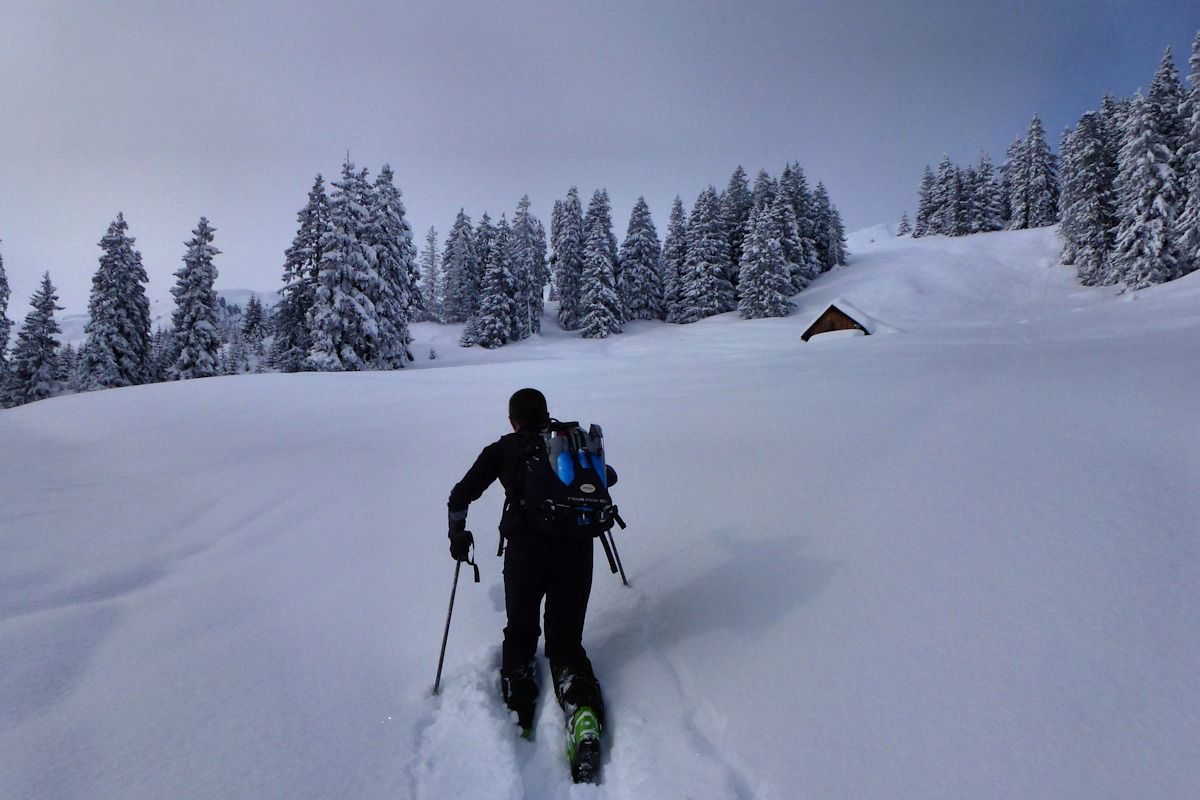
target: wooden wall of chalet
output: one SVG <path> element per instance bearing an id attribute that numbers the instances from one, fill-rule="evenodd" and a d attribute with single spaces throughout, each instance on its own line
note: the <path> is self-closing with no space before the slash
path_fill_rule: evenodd
<path id="1" fill-rule="evenodd" d="M 843 312 L 835 306 L 830 306 L 809 328 L 802 336 L 802 340 L 807 342 L 812 336 L 833 331 L 858 329 L 866 335 L 870 335 L 865 327 Z"/>

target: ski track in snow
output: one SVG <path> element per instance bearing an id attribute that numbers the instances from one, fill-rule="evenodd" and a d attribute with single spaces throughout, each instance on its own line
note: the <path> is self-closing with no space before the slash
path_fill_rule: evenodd
<path id="1" fill-rule="evenodd" d="M 628 800 L 644 797 L 717 800 L 746 800 L 775 797 L 772 791 L 724 753 L 710 736 L 719 714 L 689 683 L 685 668 L 676 664 L 654 643 L 661 634 L 662 612 L 653 598 L 631 586 L 607 595 L 609 604 L 592 612 L 599 620 L 589 623 L 596 653 L 605 654 L 598 662 L 620 664 L 614 675 L 600 675 L 610 713 L 610 728 L 606 733 L 601 784 L 594 786 L 572 784 L 565 756 L 565 720 L 552 692 L 544 659 L 539 660 L 542 688 L 532 742 L 519 738 L 514 719 L 500 699 L 497 654 L 444 674 L 441 694 L 424 701 L 427 713 L 420 722 L 416 756 L 409 770 L 410 795 L 419 800 L 466 796 L 481 786 L 493 787 L 488 796 L 503 800 L 552 800 L 589 797 Z M 667 787 L 661 782 L 664 775 L 680 776 Z M 677 719 L 674 709 L 689 709 Z"/>

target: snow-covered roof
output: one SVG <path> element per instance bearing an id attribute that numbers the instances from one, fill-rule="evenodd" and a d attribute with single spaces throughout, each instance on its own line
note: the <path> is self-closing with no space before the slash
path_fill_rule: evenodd
<path id="1" fill-rule="evenodd" d="M 802 326 L 803 331 L 807 331 L 831 308 L 836 308 L 862 326 L 868 334 L 874 334 L 880 329 L 880 322 L 859 309 L 843 298 L 839 297 L 830 302 L 818 305 L 804 322 Z"/>

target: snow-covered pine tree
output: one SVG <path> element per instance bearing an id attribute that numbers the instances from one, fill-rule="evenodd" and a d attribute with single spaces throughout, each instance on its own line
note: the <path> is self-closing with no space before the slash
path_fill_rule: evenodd
<path id="1" fill-rule="evenodd" d="M 47 271 L 44 276 L 38 291 L 31 300 L 32 307 L 18 333 L 4 389 L 4 405 L 11 407 L 51 397 L 58 393 L 61 386 L 58 376 L 58 342 L 55 336 L 62 331 L 55 319 L 54 312 L 63 308 L 56 305 L 58 298 Z"/>
<path id="2" fill-rule="evenodd" d="M 681 283 L 685 267 L 687 247 L 687 216 L 680 197 L 676 196 L 673 202 L 662 252 L 661 271 L 663 285 L 665 318 L 667 322 L 679 323 L 682 306 Z"/>
<path id="3" fill-rule="evenodd" d="M 848 257 L 850 255 L 844 222 L 838 208 L 830 200 L 831 236 L 833 261 L 836 266 L 846 266 Z"/>
<path id="4" fill-rule="evenodd" d="M 532 230 L 528 222 L 522 220 L 522 214 L 528 217 L 530 200 L 526 194 L 519 203 L 507 240 L 507 255 L 511 276 L 510 296 L 512 303 L 512 311 L 508 336 L 509 341 L 520 341 L 533 335 L 535 326 L 533 277 L 534 267 L 528 262 L 532 257 Z M 535 317 L 540 320 L 540 312 Z M 540 290 L 537 299 L 541 300 Z"/>
<path id="5" fill-rule="evenodd" d="M 330 229 L 329 201 L 322 176 L 318 174 L 308 196 L 308 203 L 297 215 L 299 225 L 297 233 L 285 255 L 281 298 L 275 309 L 273 326 L 275 336 L 272 347 L 271 360 L 273 367 L 284 372 L 294 372 L 302 369 L 311 346 L 311 339 L 308 328 L 308 315 L 314 301 L 322 253 L 322 241 Z"/>
<path id="6" fill-rule="evenodd" d="M 419 271 L 411 227 L 407 221 L 401 192 L 394 182 L 394 174 L 389 165 L 385 164 L 371 189 L 364 195 L 369 206 L 370 223 L 362 235 L 363 241 L 374 254 L 374 276 L 369 273 L 363 291 L 374 306 L 376 331 L 373 337 L 365 337 L 373 346 L 363 351 L 362 356 L 367 368 L 384 369 L 401 368 L 414 359 L 411 350 L 412 339 L 409 327 L 410 316 L 424 313 L 424 304 L 419 287 Z"/>
<path id="7" fill-rule="evenodd" d="M 1004 226 L 1004 210 L 1001 190 L 996 180 L 994 165 L 989 155 L 985 152 L 981 154 L 977 170 L 978 178 L 977 190 L 978 222 L 979 232 L 989 232 L 1002 230 Z"/>
<path id="8" fill-rule="evenodd" d="M 426 309 L 423 319 L 428 321 L 444 322 L 443 306 L 445 290 L 445 282 L 442 270 L 442 259 L 438 244 L 438 233 L 432 225 L 427 232 L 425 239 L 425 246 L 420 252 L 418 261 L 420 270 L 422 295 Z"/>
<path id="9" fill-rule="evenodd" d="M 613 281 L 613 290 L 617 291 L 621 270 L 618 244 L 611 216 L 611 202 L 606 188 L 595 191 L 584 216 L 584 273 L 588 272 L 586 265 L 589 247 L 601 247 L 605 257 L 612 265 Z M 618 292 L 616 310 L 619 324 L 629 318 L 622 299 Z M 601 234 L 596 243 L 592 242 L 593 234 L 597 231 Z M 581 279 L 580 297 L 581 301 L 585 288 Z M 581 315 L 588 312 L 580 311 Z"/>
<path id="10" fill-rule="evenodd" d="M 524 195 L 519 202 L 513 221 L 510 244 L 510 260 L 513 278 L 514 299 L 512 339 L 523 339 L 541 332 L 541 320 L 544 307 L 544 290 L 547 279 L 545 232 L 540 222 L 530 211 L 531 202 L 528 195 Z"/>
<path id="11" fill-rule="evenodd" d="M 1171 165 L 1175 174 L 1177 195 L 1175 218 L 1171 234 L 1179 260 L 1175 270 L 1175 278 L 1192 270 L 1192 259 L 1187 255 L 1192 239 L 1185 222 L 1191 178 L 1191 155 L 1196 145 L 1190 141 L 1191 125 L 1190 97 L 1179 79 L 1170 47 L 1168 47 L 1150 85 L 1145 101 L 1150 105 L 1165 147 L 1172 153 Z"/>
<path id="12" fill-rule="evenodd" d="M 256 295 L 252 294 L 247 302 L 243 315 L 242 322 L 237 331 L 246 343 L 248 349 L 253 358 L 253 365 L 256 372 L 264 372 L 266 358 L 265 341 L 270 334 L 270 312 Z"/>
<path id="13" fill-rule="evenodd" d="M 956 165 L 955 173 L 958 195 L 958 213 L 955 220 L 953 235 L 962 236 L 977 232 L 974 228 L 977 224 L 977 214 L 975 202 L 975 196 L 978 177 L 973 166 L 963 167 Z"/>
<path id="14" fill-rule="evenodd" d="M 1039 116 L 1035 114 L 1032 120 L 1026 142 L 1026 149 L 1028 184 L 1028 209 L 1027 227 L 1034 228 L 1050 226 L 1058 222 L 1059 192 L 1056 157 L 1052 153 L 1046 140 L 1044 130 Z"/>
<path id="15" fill-rule="evenodd" d="M 1077 161 L 1075 131 L 1068 127 L 1063 133 L 1060 145 L 1059 156 L 1060 204 L 1060 223 L 1058 234 L 1063 243 L 1059 259 L 1061 264 L 1068 266 L 1074 265 L 1077 252 L 1076 239 L 1071 234 L 1072 221 L 1069 215 L 1073 201 L 1074 181 L 1078 167 Z"/>
<path id="16" fill-rule="evenodd" d="M 478 308 L 481 273 L 473 226 L 470 217 L 460 208 L 445 243 L 443 258 L 443 273 L 445 277 L 444 321 L 448 323 L 463 323 L 472 317 Z"/>
<path id="17" fill-rule="evenodd" d="M 56 351 L 55 379 L 61 387 L 68 387 L 77 358 L 77 353 L 70 342 L 60 343 Z"/>
<path id="18" fill-rule="evenodd" d="M 913 229 L 906 212 L 902 212 L 896 235 L 899 237 L 902 236 L 911 235 Z"/>
<path id="19" fill-rule="evenodd" d="M 1118 200 L 1118 224 L 1112 262 L 1116 280 L 1124 281 L 1128 289 L 1135 290 L 1171 280 L 1179 275 L 1179 256 L 1178 243 L 1174 235 L 1179 196 L 1177 177 L 1172 166 L 1173 156 L 1164 140 L 1154 106 L 1139 94 L 1134 98 L 1133 109 L 1126 122 L 1125 143 L 1120 152 L 1117 184 Z"/>
<path id="20" fill-rule="evenodd" d="M 354 164 L 347 159 L 343 165 L 341 182 L 332 183 L 336 190 L 330 197 L 330 225 L 321 242 L 322 254 L 313 304 L 308 313 L 308 328 L 312 340 L 305 367 L 317 371 L 354 371 L 368 369 L 378 349 L 379 319 L 373 300 L 380 293 L 376 254 L 369 242 L 378 241 L 379 233 L 369 229 L 377 224 L 372 213 L 366 169 L 356 173 Z"/>
<path id="21" fill-rule="evenodd" d="M 788 266 L 789 280 L 785 293 L 791 296 L 801 291 L 809 284 L 808 271 L 801 267 L 801 263 L 807 258 L 815 254 L 815 245 L 811 248 L 803 246 L 793 205 L 781 191 L 772 205 L 776 206 L 776 220 L 773 238 L 777 238 L 781 246 L 785 261 Z"/>
<path id="22" fill-rule="evenodd" d="M 75 391 L 72 384 L 78 362 L 78 352 L 70 342 L 66 342 L 59 347 L 57 352 L 55 378 L 64 391 Z"/>
<path id="23" fill-rule="evenodd" d="M 260 345 L 269 333 L 269 313 L 257 295 L 252 294 L 247 302 L 243 315 L 240 331 L 248 342 Z"/>
<path id="24" fill-rule="evenodd" d="M 665 318 L 661 275 L 662 247 L 645 198 L 639 197 L 631 213 L 626 237 L 621 247 L 619 256 L 622 267 L 618 292 L 624 298 L 630 319 L 655 320 Z"/>
<path id="25" fill-rule="evenodd" d="M 817 187 L 813 192 L 814 241 L 820 272 L 828 271 L 836 265 L 836 255 L 833 251 L 832 234 L 832 209 L 827 192 L 822 183 L 818 183 Z"/>
<path id="26" fill-rule="evenodd" d="M 821 264 L 816 248 L 817 228 L 813 200 L 803 170 L 797 161 L 785 166 L 779 180 L 779 190 L 791 203 L 796 224 L 795 248 L 791 248 L 783 241 L 786 256 L 793 269 L 791 281 L 791 295 L 799 292 L 819 274 Z"/>
<path id="27" fill-rule="evenodd" d="M 559 239 L 562 234 L 565 201 L 561 199 L 555 199 L 553 206 L 551 220 L 549 246 L 550 250 L 547 266 L 550 277 L 548 296 L 550 302 L 559 302 L 557 256 L 559 248 Z"/>
<path id="28" fill-rule="evenodd" d="M 733 266 L 733 284 L 736 290 L 738 267 L 741 261 L 742 241 L 749 233 L 750 215 L 754 205 L 754 196 L 743 168 L 740 164 L 731 176 L 728 184 L 721 196 L 722 209 L 729 238 L 730 261 Z"/>
<path id="29" fill-rule="evenodd" d="M 960 212 L 960 183 L 957 170 L 948 155 L 944 155 L 939 165 L 932 190 L 929 221 L 929 232 L 935 235 L 955 236 Z"/>
<path id="30" fill-rule="evenodd" d="M 1114 280 L 1107 270 L 1107 262 L 1113 247 L 1113 234 L 1117 223 L 1115 184 L 1117 172 L 1117 154 L 1108 150 L 1111 139 L 1106 135 L 1104 115 L 1092 112 L 1084 115 L 1065 142 L 1062 157 L 1063 170 L 1061 176 L 1061 222 L 1059 234 L 1064 243 L 1062 263 L 1076 266 L 1080 283 L 1090 286 Z"/>
<path id="31" fill-rule="evenodd" d="M 966 234 L 982 234 L 989 230 L 997 230 L 991 224 L 1000 225 L 1000 204 L 996 203 L 995 193 L 996 183 L 995 174 L 990 161 L 983 162 L 988 154 L 982 154 L 979 158 L 979 163 L 967 168 L 966 173 L 967 212 Z M 988 218 L 995 215 L 995 223 L 990 223 Z M 988 173 L 984 174 L 984 168 L 988 169 Z"/>
<path id="32" fill-rule="evenodd" d="M 10 297 L 10 289 L 3 263 L 2 255 L 0 255 L 0 386 L 2 384 L 7 366 L 7 351 L 12 323 L 7 317 L 7 310 Z"/>
<path id="33" fill-rule="evenodd" d="M 218 324 L 221 334 L 221 340 L 225 343 L 231 340 L 232 336 L 241 326 L 243 315 L 241 307 L 235 304 L 230 304 L 223 297 L 217 296 L 217 310 Z"/>
<path id="34" fill-rule="evenodd" d="M 1188 95 L 1181 82 L 1174 61 L 1171 48 L 1167 47 L 1159 66 L 1152 80 L 1144 101 L 1152 106 L 1164 145 L 1172 154 L 1172 166 L 1176 173 L 1177 179 L 1184 169 L 1183 161 L 1186 157 L 1186 143 L 1189 125 L 1184 115 L 1188 104 Z"/>
<path id="35" fill-rule="evenodd" d="M 794 222 L 791 207 L 784 198 L 778 197 L 768 205 L 755 209 L 750 220 L 751 234 L 744 240 L 739 274 L 739 315 L 744 319 L 754 319 L 786 316 L 789 309 L 790 269 L 778 234 Z"/>
<path id="36" fill-rule="evenodd" d="M 491 255 L 496 237 L 496 227 L 492 224 L 489 214 L 484 211 L 473 233 L 473 244 L 476 261 L 476 272 L 478 280 L 474 302 L 474 311 L 466 321 L 459 343 L 466 348 L 480 343 L 480 322 L 482 311 L 482 303 L 488 278 L 487 273 L 490 266 L 494 266 Z M 500 286 L 507 285 L 508 277 L 501 275 L 499 281 Z M 491 346 L 499 346 L 504 342 L 499 342 Z M 494 308 L 491 313 L 497 313 Z M 493 341 L 498 337 L 492 336 Z"/>
<path id="37" fill-rule="evenodd" d="M 89 321 L 85 328 L 86 337 L 81 362 L 85 387 L 91 389 L 138 385 L 148 380 L 151 337 L 150 305 L 143 286 L 149 281 L 140 254 L 134 247 L 135 239 L 127 234 L 128 226 L 120 212 L 99 244 L 102 250 L 99 267 L 93 278 L 89 302 Z"/>
<path id="38" fill-rule="evenodd" d="M 1106 138 L 1106 147 L 1110 152 L 1119 153 L 1124 137 L 1125 124 L 1132 109 L 1132 98 L 1124 98 L 1118 99 L 1107 93 L 1102 100 L 1101 110 Z"/>
<path id="39" fill-rule="evenodd" d="M 751 214 L 773 203 L 779 192 L 778 182 L 765 170 L 759 170 L 752 191 L 752 203 Z M 746 233 L 749 235 L 749 226 Z"/>
<path id="40" fill-rule="evenodd" d="M 844 227 L 839 213 L 830 198 L 827 189 L 821 181 L 813 192 L 813 202 L 817 236 L 817 255 L 823 272 L 846 264 L 846 243 Z"/>
<path id="41" fill-rule="evenodd" d="M 974 201 L 975 186 L 977 182 L 977 176 L 973 167 L 964 168 L 955 164 L 954 171 L 955 188 L 957 195 L 957 212 L 953 222 L 951 235 L 958 236 L 968 235 L 973 232 L 972 227 L 976 215 Z"/>
<path id="42" fill-rule="evenodd" d="M 169 371 L 177 359 L 176 341 L 172 330 L 159 324 L 155 329 L 151 339 L 150 366 L 150 377 L 149 382 L 156 383 L 169 381 Z M 79 366 L 82 349 L 77 354 L 76 367 L 72 375 L 71 387 L 73 391 L 81 391 Z"/>
<path id="43" fill-rule="evenodd" d="M 583 338 L 603 338 L 620 332 L 625 313 L 617 288 L 617 254 L 612 226 L 609 199 L 606 190 L 596 190 L 590 203 L 585 219 L 586 237 L 578 308 L 580 333 Z"/>
<path id="44" fill-rule="evenodd" d="M 1059 192 L 1056 159 L 1046 142 L 1044 130 L 1039 116 L 1035 114 L 1031 121 L 1029 131 L 1023 141 L 1019 139 L 1009 148 L 1007 161 L 1002 170 L 1002 183 L 1006 195 L 1009 214 L 1008 228 L 1015 230 L 1048 226 L 1058 222 L 1058 198 Z"/>
<path id="45" fill-rule="evenodd" d="M 481 294 L 482 293 L 483 275 L 485 273 L 497 239 L 497 226 L 493 224 L 490 216 L 485 210 L 474 230 L 474 241 L 480 279 Z M 475 306 L 478 306 L 478 298 Z"/>
<path id="46" fill-rule="evenodd" d="M 1190 67 L 1189 82 L 1191 87 L 1185 107 L 1186 132 L 1181 157 L 1182 171 L 1180 179 L 1185 198 L 1182 209 L 1177 219 L 1177 225 L 1180 256 L 1180 272 L 1184 275 L 1200 268 L 1200 33 L 1198 31 L 1189 62 Z"/>
<path id="47" fill-rule="evenodd" d="M 229 343 L 223 350 L 219 365 L 219 374 L 231 376 L 251 372 L 249 348 L 245 339 L 239 330 L 235 330 L 231 336 Z"/>
<path id="48" fill-rule="evenodd" d="M 1006 228 L 1014 230 L 1028 228 L 1028 210 L 1029 180 L 1027 142 L 1019 136 L 1007 150 L 1005 163 L 1001 166 L 1001 183 L 1004 201 Z"/>
<path id="49" fill-rule="evenodd" d="M 460 344 L 467 347 L 477 345 L 491 350 L 507 343 L 513 327 L 513 281 L 510 267 L 511 229 L 504 215 L 496 226 L 492 226 L 488 216 L 485 212 L 476 231 L 476 242 L 483 255 L 479 306 L 477 312 L 467 323 Z"/>
<path id="50" fill-rule="evenodd" d="M 959 173 L 961 197 L 960 216 L 958 222 L 958 235 L 968 235 L 980 232 L 982 224 L 981 202 L 980 179 L 978 171 L 974 165 L 970 165 L 965 168 L 959 167 Z"/>
<path id="51" fill-rule="evenodd" d="M 912 236 L 918 238 L 933 234 L 930 222 L 936 210 L 934 206 L 934 189 L 936 182 L 935 176 L 929 165 L 925 165 L 919 190 L 917 211 Z"/>
<path id="52" fill-rule="evenodd" d="M 563 202 L 558 232 L 554 242 L 555 282 L 559 304 L 559 324 L 562 329 L 570 331 L 577 330 L 579 325 L 579 304 L 586 237 L 582 207 L 577 188 L 572 186 Z"/>
<path id="53" fill-rule="evenodd" d="M 728 241 L 722 224 L 720 204 L 715 188 L 710 186 L 700 193 L 689 216 L 687 235 L 687 253 L 680 279 L 680 304 L 679 323 L 691 323 L 723 312 L 722 298 L 732 289 L 724 285 L 728 283 Z"/>
<path id="54" fill-rule="evenodd" d="M 221 252 L 212 244 L 215 232 L 205 217 L 201 217 L 192 239 L 187 242 L 182 267 L 174 273 L 178 281 L 171 291 L 176 303 L 172 319 L 177 357 L 167 374 L 168 379 L 175 380 L 210 377 L 220 374 L 219 358 L 222 341 L 217 308 L 218 303 L 214 285 L 217 274 L 212 258 Z"/>
<path id="55" fill-rule="evenodd" d="M 533 261 L 537 266 L 536 284 L 541 287 L 536 301 L 540 310 L 539 315 L 544 312 L 546 287 L 552 283 L 552 276 L 549 258 L 549 245 L 547 233 L 545 226 L 539 218 L 531 215 L 530 221 L 533 231 L 534 255 Z M 536 330 L 540 331 L 540 321 Z"/>

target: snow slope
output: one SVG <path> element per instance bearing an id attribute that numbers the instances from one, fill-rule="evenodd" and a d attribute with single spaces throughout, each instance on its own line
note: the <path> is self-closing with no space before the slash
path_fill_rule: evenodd
<path id="1" fill-rule="evenodd" d="M 854 237 L 851 266 L 817 280 L 788 319 L 746 322 L 727 315 L 684 327 L 639 322 L 608 341 L 581 341 L 558 332 L 493 352 L 456 348 L 456 330 L 418 324 L 418 368 L 391 373 L 238 376 L 69 396 L 0 412 L 0 798 L 1015 798 L 1193 798 L 1200 783 L 1200 499 L 1200 425 L 1200 274 L 1132 296 L 1076 286 L 1049 230 L 946 239 L 896 239 L 877 229 Z M 571 787 L 561 753 L 561 713 L 544 693 L 534 744 L 517 740 L 497 697 L 496 669 L 503 605 L 494 533 L 502 499 L 496 486 L 470 511 L 484 582 L 460 581 L 440 697 L 430 696 L 454 567 L 446 552 L 444 498 L 482 446 L 504 432 L 507 395 L 526 384 L 544 389 L 556 415 L 603 424 L 627 530 L 616 537 L 632 586 L 627 589 L 599 563 L 585 640 L 607 694 L 613 727 L 603 786 Z M 843 297 L 889 329 L 870 337 L 799 340 L 801 322 L 834 297 Z"/>

